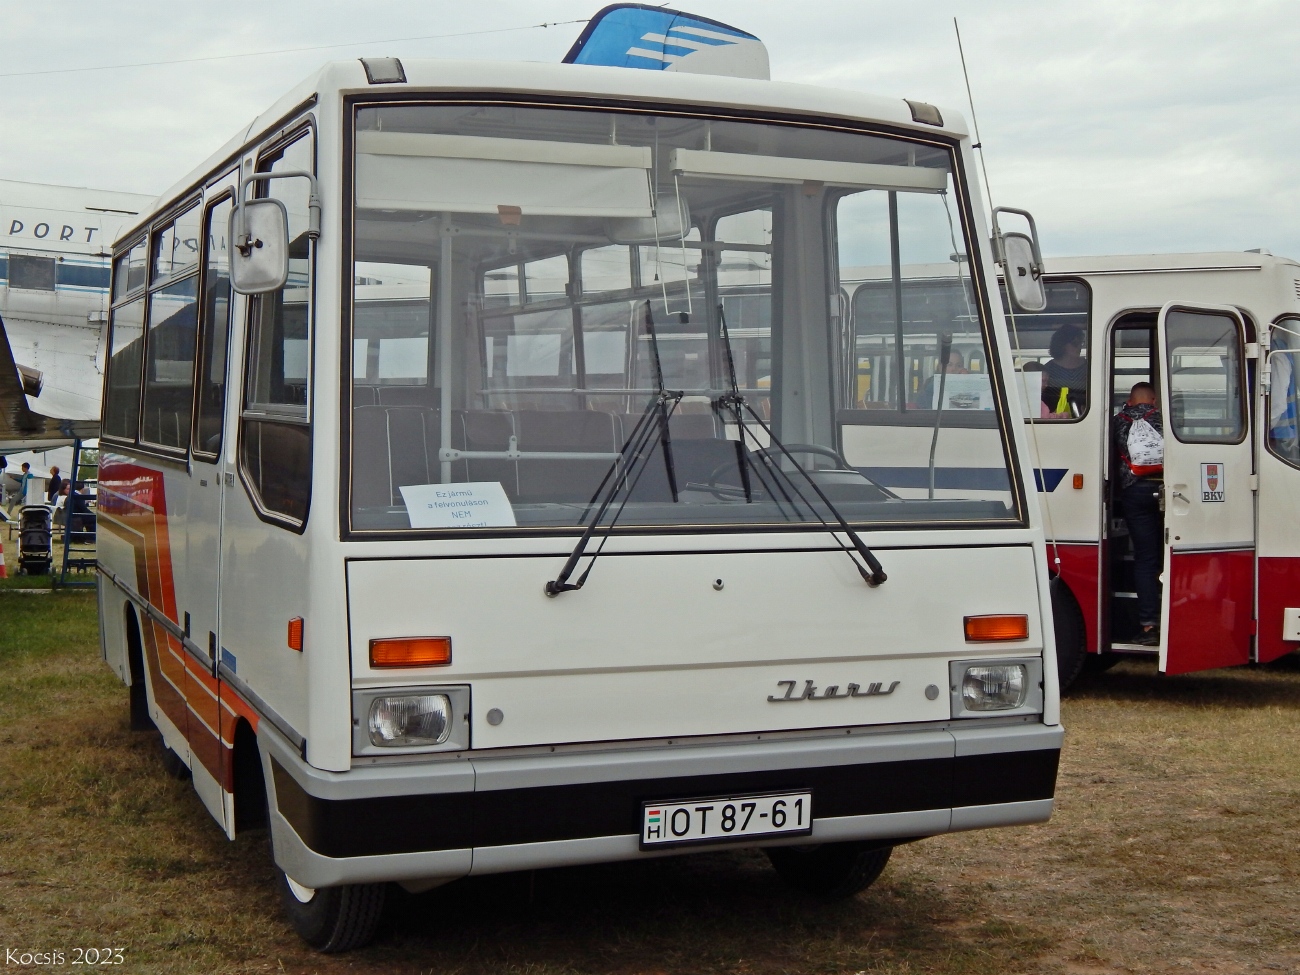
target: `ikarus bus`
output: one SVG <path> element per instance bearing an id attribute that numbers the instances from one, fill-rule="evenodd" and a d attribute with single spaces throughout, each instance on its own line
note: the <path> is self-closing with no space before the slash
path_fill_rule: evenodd
<path id="1" fill-rule="evenodd" d="M 826 895 L 852 894 L 877 878 L 894 845 L 946 832 L 1044 821 L 1051 814 L 1061 731 L 1045 547 L 984 216 L 962 121 L 927 104 L 758 80 L 583 66 L 377 60 L 328 64 L 170 190 L 115 246 L 99 504 L 103 656 L 129 687 L 133 727 L 158 726 L 173 770 L 189 769 L 199 796 L 229 836 L 268 821 L 286 912 L 308 943 L 335 952 L 371 938 L 390 881 L 415 892 L 468 875 L 749 846 L 763 847 L 789 884 Z M 938 266 L 961 299 L 957 328 L 930 329 L 927 356 L 977 352 L 984 369 L 919 403 L 900 380 L 911 349 L 900 312 L 914 276 Z M 855 311 L 843 298 L 849 268 L 888 267 L 884 297 Z M 854 380 L 858 344 L 876 342 L 893 371 L 863 403 Z M 1001 244 L 1018 268 L 1032 241 L 1007 235 Z"/>
<path id="2" fill-rule="evenodd" d="M 1044 262 L 1046 305 L 1039 313 L 1012 312 L 1009 318 L 1017 379 L 1023 386 L 1054 575 L 1060 683 L 1069 684 L 1086 663 L 1104 667 L 1126 654 L 1155 655 L 1162 673 L 1174 674 L 1276 659 L 1300 648 L 1300 462 L 1296 383 L 1300 352 L 1300 264 L 1262 252 L 1060 258 Z M 1164 424 L 1162 591 L 1158 645 L 1140 646 L 1131 536 L 1118 499 L 1119 480 L 1112 420 L 1139 381 L 1153 384 Z M 1065 383 L 1049 366 L 1055 360 L 1073 368 L 1077 379 Z"/>

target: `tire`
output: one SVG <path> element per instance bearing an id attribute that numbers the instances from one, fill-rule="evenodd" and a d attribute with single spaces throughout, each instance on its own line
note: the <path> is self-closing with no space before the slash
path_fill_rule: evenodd
<path id="1" fill-rule="evenodd" d="M 290 880 L 282 870 L 275 868 L 283 909 L 296 933 L 312 948 L 327 954 L 341 953 L 365 946 L 373 940 L 382 917 L 387 888 L 386 884 L 356 884 L 316 889 L 304 888 Z"/>
<path id="2" fill-rule="evenodd" d="M 149 712 L 146 688 L 143 679 L 133 679 L 133 683 L 129 687 L 129 726 L 131 731 L 151 731 L 156 727 Z"/>
<path id="3" fill-rule="evenodd" d="M 1073 595 L 1059 576 L 1050 581 L 1049 588 L 1053 613 L 1059 687 L 1063 693 L 1079 676 L 1088 656 L 1086 646 L 1086 629 L 1082 613 Z"/>
<path id="4" fill-rule="evenodd" d="M 816 846 L 769 847 L 765 852 L 781 880 L 791 888 L 823 900 L 835 900 L 849 898 L 866 889 L 881 875 L 894 848 L 863 842 L 817 844 Z"/>
<path id="5" fill-rule="evenodd" d="M 1100 674 L 1109 670 L 1121 661 L 1125 655 L 1113 652 L 1105 652 L 1097 654 L 1088 653 L 1084 666 L 1084 673 L 1092 675 Z"/>

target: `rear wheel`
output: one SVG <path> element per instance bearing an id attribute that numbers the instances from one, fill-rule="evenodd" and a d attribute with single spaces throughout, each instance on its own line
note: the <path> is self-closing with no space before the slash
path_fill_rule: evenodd
<path id="1" fill-rule="evenodd" d="M 340 953 L 364 946 L 373 940 L 382 916 L 386 893 L 386 884 L 356 884 L 314 889 L 298 884 L 277 867 L 276 874 L 283 908 L 296 933 L 310 946 L 324 953 Z"/>
<path id="2" fill-rule="evenodd" d="M 1082 613 L 1073 595 L 1059 576 L 1050 581 L 1049 586 L 1053 613 L 1059 687 L 1063 692 L 1076 680 L 1082 670 L 1088 655 L 1086 648 L 1086 629 Z"/>
<path id="3" fill-rule="evenodd" d="M 792 888 L 822 899 L 833 900 L 851 897 L 870 886 L 880 875 L 890 858 L 892 847 L 859 842 L 768 848 L 765 852 L 782 881 Z"/>

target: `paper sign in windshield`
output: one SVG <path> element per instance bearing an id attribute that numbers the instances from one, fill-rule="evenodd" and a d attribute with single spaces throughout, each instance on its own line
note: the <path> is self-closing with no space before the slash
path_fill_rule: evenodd
<path id="1" fill-rule="evenodd" d="M 944 410 L 992 410 L 994 406 L 989 377 L 985 374 L 953 374 L 947 376 L 943 384 Z M 932 408 L 938 408 L 939 386 L 939 377 L 935 376 Z"/>
<path id="2" fill-rule="evenodd" d="M 412 528 L 450 528 L 515 527 L 516 523 L 513 509 L 500 482 L 470 482 L 466 483 L 414 485 L 400 487 Z"/>

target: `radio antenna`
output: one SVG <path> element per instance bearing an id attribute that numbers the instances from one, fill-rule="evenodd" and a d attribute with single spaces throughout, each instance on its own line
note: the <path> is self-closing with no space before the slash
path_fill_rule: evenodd
<path id="1" fill-rule="evenodd" d="M 1052 550 L 1053 563 L 1059 576 L 1061 564 L 1050 500 L 1046 486 L 1046 471 L 1042 463 L 1042 455 L 1037 436 L 1037 424 L 1031 421 L 1029 427 L 1033 458 L 1035 479 L 1041 498 L 1048 544 Z M 979 152 L 980 168 L 990 211 L 993 207 L 992 196 L 978 124 L 960 32 L 958 21 L 954 16 L 954 26 L 968 99 L 974 136 L 973 149 Z M 1006 302 L 1006 310 L 1016 354 L 1023 355 L 1014 305 L 1008 298 Z M 933 493 L 933 480 L 931 486 L 931 497 Z M 1027 404 L 1028 409 L 1034 404 Z"/>
<path id="2" fill-rule="evenodd" d="M 957 17 L 953 17 L 953 21 L 965 85 L 967 93 L 975 139 L 973 149 L 978 150 L 982 174 L 989 207 L 993 207 L 991 187 L 989 182 L 985 160 L 971 88 Z"/>

